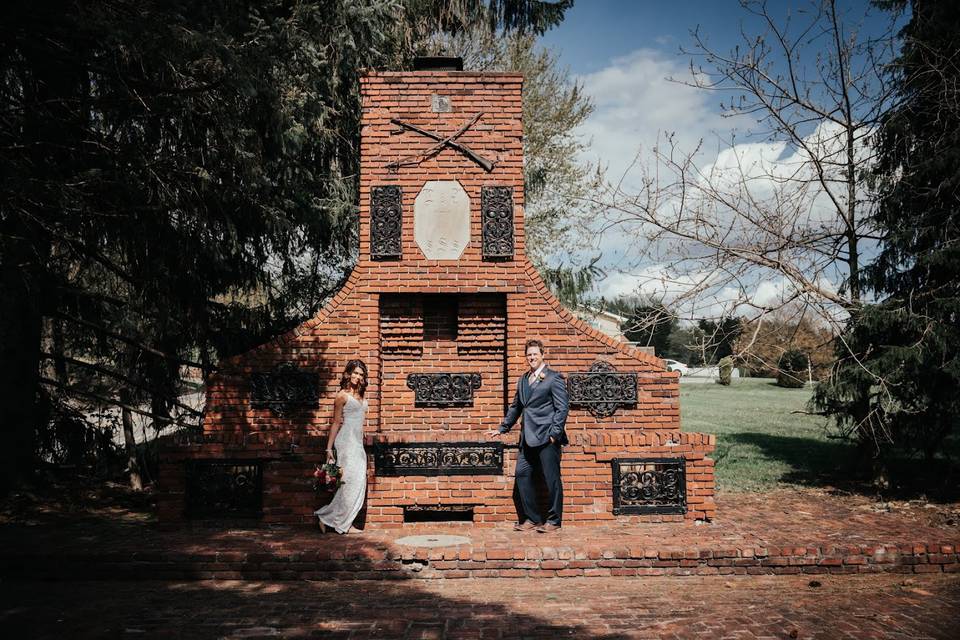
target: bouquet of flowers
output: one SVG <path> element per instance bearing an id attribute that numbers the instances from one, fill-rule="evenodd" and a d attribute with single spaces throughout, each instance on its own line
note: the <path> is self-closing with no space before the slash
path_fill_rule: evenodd
<path id="1" fill-rule="evenodd" d="M 327 463 L 321 466 L 316 464 L 313 474 L 315 491 L 331 491 L 335 490 L 343 484 L 341 468 L 334 463 Z"/>

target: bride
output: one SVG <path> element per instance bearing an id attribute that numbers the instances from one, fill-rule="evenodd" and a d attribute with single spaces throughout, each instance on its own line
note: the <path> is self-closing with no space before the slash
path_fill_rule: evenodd
<path id="1" fill-rule="evenodd" d="M 368 406 L 364 396 L 367 385 L 367 368 L 361 360 L 349 360 L 341 377 L 340 389 L 335 399 L 334 412 L 326 453 L 326 463 L 336 462 L 342 469 L 342 484 L 329 504 L 315 511 L 321 531 L 326 533 L 328 526 L 341 534 L 359 531 L 351 525 L 363 505 L 366 489 L 367 460 L 363 445 L 363 423 Z"/>

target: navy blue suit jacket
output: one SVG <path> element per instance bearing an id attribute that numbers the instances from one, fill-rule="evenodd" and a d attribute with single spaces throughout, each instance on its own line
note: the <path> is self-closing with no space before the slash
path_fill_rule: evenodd
<path id="1" fill-rule="evenodd" d="M 546 366 L 543 371 L 544 378 L 530 385 L 524 385 L 524 379 L 530 374 L 526 371 L 518 381 L 515 397 L 499 427 L 500 433 L 508 433 L 522 415 L 523 420 L 522 441 L 531 446 L 540 446 L 549 442 L 551 436 L 559 444 L 566 445 L 568 441 L 565 431 L 565 424 L 569 409 L 569 403 L 564 376 Z"/>

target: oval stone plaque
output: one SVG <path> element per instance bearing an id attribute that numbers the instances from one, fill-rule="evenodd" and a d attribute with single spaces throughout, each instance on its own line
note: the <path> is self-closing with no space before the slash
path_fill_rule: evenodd
<path id="1" fill-rule="evenodd" d="M 426 258 L 438 260 L 454 260 L 459 259 L 470 240 L 470 198 L 458 181 L 427 181 L 414 202 L 414 239 Z"/>

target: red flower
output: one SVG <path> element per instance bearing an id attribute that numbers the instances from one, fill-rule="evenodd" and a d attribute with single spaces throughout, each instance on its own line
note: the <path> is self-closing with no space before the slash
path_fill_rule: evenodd
<path id="1" fill-rule="evenodd" d="M 341 479 L 342 471 L 336 464 L 328 463 L 321 466 L 315 466 L 313 474 L 315 490 L 320 491 L 335 489 L 344 483 Z"/>

